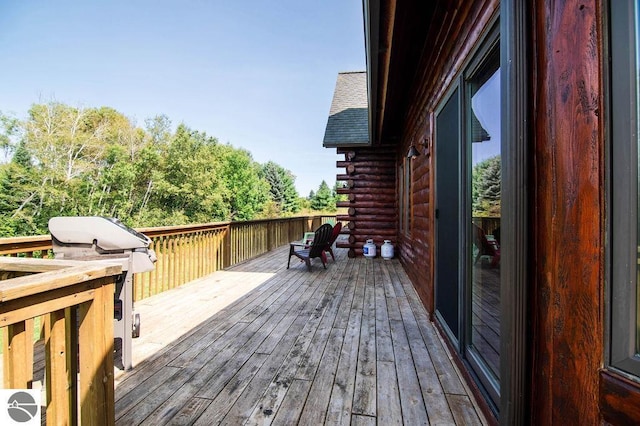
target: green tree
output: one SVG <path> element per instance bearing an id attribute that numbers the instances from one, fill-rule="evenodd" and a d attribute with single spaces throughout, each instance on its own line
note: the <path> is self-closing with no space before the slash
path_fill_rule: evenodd
<path id="1" fill-rule="evenodd" d="M 474 216 L 500 216 L 501 200 L 501 157 L 498 155 L 485 160 L 475 165 L 472 170 L 472 207 Z"/>
<path id="2" fill-rule="evenodd" d="M 19 138 L 22 127 L 21 122 L 16 118 L 0 112 L 0 149 L 4 150 L 5 155 L 9 155 L 12 149 L 15 144 L 15 140 Z"/>
<path id="3" fill-rule="evenodd" d="M 158 115 L 145 121 L 145 127 L 147 135 L 153 145 L 157 146 L 168 145 L 171 139 L 171 120 L 165 115 Z"/>
<path id="4" fill-rule="evenodd" d="M 249 152 L 245 150 L 237 149 L 227 145 L 225 155 L 223 156 L 222 173 L 224 177 L 226 190 L 225 193 L 225 200 L 228 204 L 230 208 L 230 220 L 249 220 L 254 218 L 265 208 L 269 198 L 269 183 L 260 177 L 260 166 L 254 162 Z"/>
<path id="5" fill-rule="evenodd" d="M 330 188 L 327 183 L 323 180 L 314 196 L 311 200 L 311 209 L 318 211 L 329 211 L 331 212 L 336 211 L 335 199 Z"/>
<path id="6" fill-rule="evenodd" d="M 183 222 L 177 224 L 207 222 L 227 219 L 230 215 L 230 208 L 225 199 L 226 188 L 222 176 L 221 170 L 223 166 L 222 150 L 215 138 L 206 137 L 206 134 L 190 130 L 187 126 L 180 124 L 177 129 L 166 151 L 166 155 L 161 155 L 153 173 L 152 188 L 147 208 L 163 210 L 168 213 L 172 212 L 177 214 L 176 218 L 183 218 Z"/>
<path id="7" fill-rule="evenodd" d="M 222 220 L 245 220 L 272 214 L 289 214 L 299 211 L 299 198 L 294 186 L 295 178 L 291 173 L 274 163 L 262 166 L 255 162 L 248 151 L 221 144 L 215 139 L 181 124 L 172 133 L 170 120 L 163 114 L 145 121 L 145 129 L 137 127 L 134 122 L 112 108 L 76 108 L 57 102 L 32 105 L 23 121 L 0 113 L 0 148 L 12 156 L 12 161 L 0 165 L 0 235 L 10 236 L 46 233 L 49 217 L 61 215 L 97 215 L 114 216 L 132 226 L 175 225 Z"/>
<path id="8" fill-rule="evenodd" d="M 336 202 L 341 201 L 347 201 L 348 199 L 347 195 L 345 194 L 338 194 L 338 189 L 341 189 L 346 187 L 346 182 L 342 181 L 336 181 L 332 193 L 334 197 Z"/>
<path id="9" fill-rule="evenodd" d="M 262 166 L 261 175 L 270 185 L 270 190 L 271 198 L 278 207 L 280 212 L 284 214 L 291 213 L 296 213 L 300 211 L 299 195 L 295 187 L 295 177 L 291 172 L 271 161 Z"/>

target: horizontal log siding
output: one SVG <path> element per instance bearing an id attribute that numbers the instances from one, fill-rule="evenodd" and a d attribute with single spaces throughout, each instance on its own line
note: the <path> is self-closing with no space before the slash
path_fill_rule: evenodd
<path id="1" fill-rule="evenodd" d="M 404 123 L 401 133 L 396 156 L 396 168 L 399 168 L 411 145 L 417 146 L 421 154 L 412 161 L 412 212 L 410 233 L 401 233 L 398 238 L 400 258 L 419 295 L 429 312 L 434 311 L 434 236 L 435 198 L 433 168 L 434 112 L 450 89 L 452 84 L 459 75 L 465 63 L 499 8 L 499 1 L 493 0 L 469 2 L 440 2 L 436 8 L 433 20 L 434 24 L 427 39 L 426 46 L 438 46 L 437 49 L 428 48 L 424 49 L 411 91 L 413 95 L 406 107 Z"/>
<path id="2" fill-rule="evenodd" d="M 342 222 L 349 235 L 349 240 L 337 243 L 338 247 L 349 248 L 349 257 L 362 256 L 362 248 L 367 239 L 373 239 L 379 248 L 386 239 L 391 240 L 394 245 L 397 241 L 396 178 L 394 161 L 395 153 L 395 147 L 384 147 L 378 146 L 347 149 L 338 149 L 338 154 L 345 154 L 345 161 L 337 161 L 337 167 L 345 169 L 345 174 L 338 174 L 336 179 L 348 182 L 346 187 L 338 190 L 339 193 L 348 195 L 348 201 L 341 202 L 339 206 L 348 208 L 347 214 L 337 215 L 337 220 Z"/>

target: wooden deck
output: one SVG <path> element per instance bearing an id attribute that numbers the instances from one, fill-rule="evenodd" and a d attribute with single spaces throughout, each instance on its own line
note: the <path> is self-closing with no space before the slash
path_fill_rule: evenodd
<path id="1" fill-rule="evenodd" d="M 487 269 L 479 265 L 474 267 L 473 294 L 472 329 L 472 342 L 477 351 L 482 355 L 494 377 L 499 378 L 500 368 L 500 270 L 495 268 Z"/>
<path id="2" fill-rule="evenodd" d="M 477 425 L 485 422 L 458 374 L 399 262 L 395 260 L 347 259 L 345 250 L 337 250 L 337 262 L 330 261 L 325 271 L 317 259 L 310 274 L 304 264 L 292 259 L 292 269 L 286 270 L 288 247 L 283 247 L 267 255 L 137 303 L 136 309 L 142 316 L 142 336 L 134 341 L 134 369 L 119 375 L 116 380 L 116 422 L 123 425 L 194 424 L 293 424 L 310 425 L 325 424 L 406 425 L 439 424 Z"/>

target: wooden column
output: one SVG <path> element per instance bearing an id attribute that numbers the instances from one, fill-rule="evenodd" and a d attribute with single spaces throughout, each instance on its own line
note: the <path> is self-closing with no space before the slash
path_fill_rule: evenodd
<path id="1" fill-rule="evenodd" d="M 531 107 L 534 112 L 533 165 L 533 222 L 534 244 L 531 262 L 535 266 L 533 284 L 533 379 L 532 424 L 557 424 L 569 421 L 574 424 L 600 424 L 598 401 L 599 380 L 598 373 L 603 365 L 603 337 L 604 225 L 607 214 L 604 204 L 604 144 L 602 66 L 607 61 L 602 52 L 603 34 L 601 10 L 602 3 L 595 0 L 536 0 L 532 15 L 535 44 L 531 50 L 534 61 L 532 86 L 536 89 Z"/>

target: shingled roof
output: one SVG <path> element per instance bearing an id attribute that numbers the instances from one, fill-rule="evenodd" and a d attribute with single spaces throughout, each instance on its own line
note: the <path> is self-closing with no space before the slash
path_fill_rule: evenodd
<path id="1" fill-rule="evenodd" d="M 328 147 L 344 147 L 369 144 L 368 102 L 367 93 L 367 77 L 365 71 L 357 72 L 342 72 L 338 74 L 335 90 L 324 137 L 323 146 Z"/>

